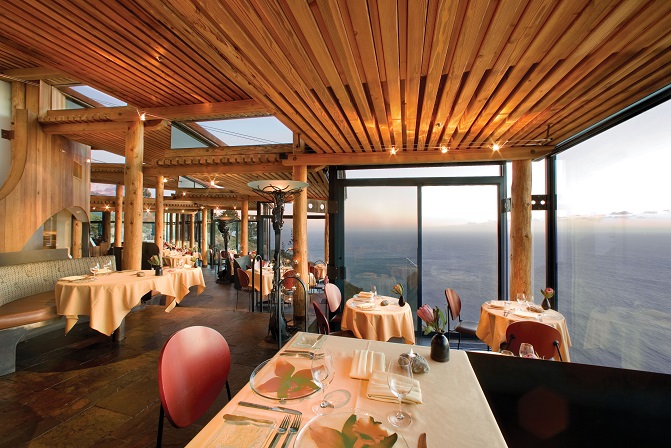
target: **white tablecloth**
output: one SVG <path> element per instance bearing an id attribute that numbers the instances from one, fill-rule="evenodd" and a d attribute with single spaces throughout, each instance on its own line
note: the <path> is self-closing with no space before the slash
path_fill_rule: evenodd
<path id="1" fill-rule="evenodd" d="M 464 351 L 452 351 L 450 361 L 445 363 L 433 362 L 429 356 L 429 347 L 413 346 L 414 351 L 423 355 L 428 361 L 431 371 L 425 374 L 418 374 L 414 377 L 421 383 L 423 405 L 404 405 L 404 410 L 412 414 L 414 421 L 410 427 L 396 431 L 405 438 L 409 448 L 416 447 L 420 433 L 427 432 L 428 447 L 504 447 L 506 444 L 473 370 Z M 349 378 L 349 374 L 354 350 L 363 349 L 384 352 L 387 358 L 409 351 L 408 345 L 331 336 L 326 336 L 324 347 L 333 353 L 336 366 L 336 377 L 326 391 L 345 389 L 351 393 L 351 398 L 347 406 L 372 412 L 384 418 L 390 410 L 398 408 L 397 404 L 371 400 L 366 397 L 367 381 Z M 186 447 L 193 448 L 207 446 L 223 423 L 222 416 L 227 413 L 237 413 L 280 421 L 285 414 L 277 412 L 260 410 L 239 406 L 240 400 L 273 406 L 278 403 L 256 396 L 247 384 L 196 436 Z M 311 405 L 322 397 L 318 393 L 300 402 L 289 402 L 283 406 L 302 411 L 304 424 L 316 415 L 311 410 Z M 298 333 L 285 345 L 285 349 L 297 349 L 291 345 L 302 333 Z"/>

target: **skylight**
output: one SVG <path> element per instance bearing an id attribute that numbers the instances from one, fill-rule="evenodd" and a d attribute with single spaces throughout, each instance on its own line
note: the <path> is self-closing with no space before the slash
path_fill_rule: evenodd
<path id="1" fill-rule="evenodd" d="M 198 122 L 199 125 L 219 138 L 229 146 L 260 145 L 286 143 L 291 143 L 293 140 L 293 133 L 278 120 L 274 117 L 259 117 L 257 118 L 251 118 Z"/>

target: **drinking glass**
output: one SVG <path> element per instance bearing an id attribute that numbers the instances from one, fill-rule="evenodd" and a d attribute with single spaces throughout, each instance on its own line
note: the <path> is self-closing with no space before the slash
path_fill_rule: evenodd
<path id="1" fill-rule="evenodd" d="M 96 278 L 95 277 L 97 273 L 100 268 L 99 262 L 98 264 L 97 262 L 95 265 L 90 268 L 90 272 L 91 272 L 94 278 Z"/>
<path id="2" fill-rule="evenodd" d="M 525 358 L 536 358 L 535 352 L 533 347 L 532 344 L 528 343 L 521 343 L 519 351 L 519 356 Z"/>
<path id="3" fill-rule="evenodd" d="M 374 286 L 371 286 L 370 291 L 373 298 L 375 298 L 377 294 L 376 291 L 376 286 L 372 285 Z"/>
<path id="4" fill-rule="evenodd" d="M 393 395 L 397 397 L 399 402 L 399 406 L 398 410 L 390 412 L 387 417 L 389 422 L 396 427 L 403 428 L 407 427 L 412 423 L 412 419 L 411 415 L 403 411 L 402 404 L 403 398 L 411 392 L 413 385 L 413 376 L 410 359 L 406 357 L 398 357 L 391 360 L 387 370 L 388 374 L 387 378 L 389 387 Z"/>
<path id="5" fill-rule="evenodd" d="M 335 367 L 332 355 L 329 350 L 320 350 L 313 352 L 313 355 L 311 365 L 311 369 L 313 381 L 322 389 L 322 398 L 319 402 L 315 403 L 312 407 L 313 412 L 320 415 L 330 414 L 334 410 L 334 405 L 326 399 L 326 389 L 331 382 L 335 374 Z"/>
<path id="6" fill-rule="evenodd" d="M 526 294 L 524 293 L 517 293 L 516 298 L 517 303 L 523 306 L 526 301 Z"/>

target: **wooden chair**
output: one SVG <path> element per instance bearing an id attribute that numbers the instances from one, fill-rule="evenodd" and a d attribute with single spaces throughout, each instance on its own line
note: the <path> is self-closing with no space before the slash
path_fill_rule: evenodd
<path id="1" fill-rule="evenodd" d="M 164 415 L 177 428 L 187 427 L 196 421 L 215 402 L 225 384 L 229 401 L 231 396 L 228 378 L 231 366 L 231 356 L 229 347 L 223 336 L 211 327 L 193 326 L 181 330 L 172 335 L 163 347 L 158 362 L 158 387 L 161 402 L 157 438 L 157 447 L 161 447 Z"/>
<path id="2" fill-rule="evenodd" d="M 451 331 L 458 333 L 458 344 L 457 349 L 460 349 L 461 334 L 466 334 L 475 336 L 478 324 L 478 321 L 462 321 L 460 314 L 462 305 L 459 295 L 452 288 L 446 288 L 445 293 L 450 316 L 448 316 L 448 335 Z M 457 323 L 453 330 L 450 329 L 450 319 L 457 322 Z"/>
<path id="3" fill-rule="evenodd" d="M 526 321 L 519 321 L 511 323 L 506 330 L 506 341 L 501 344 L 501 349 L 505 349 L 510 351 L 517 356 L 521 344 L 525 342 L 532 344 L 536 353 L 543 359 L 548 359 L 557 358 L 561 361 L 563 361 L 560 350 L 561 334 L 557 329 L 547 324 L 537 321 L 530 320 Z"/>
<path id="4" fill-rule="evenodd" d="M 320 334 L 329 335 L 330 333 L 330 328 L 329 323 L 326 317 L 317 303 L 313 301 L 312 304 L 315 311 L 317 327 Z"/>
<path id="5" fill-rule="evenodd" d="M 342 322 L 342 315 L 340 311 L 340 307 L 342 300 L 341 290 L 334 283 L 328 283 L 324 285 L 324 290 L 328 306 L 329 316 L 328 321 L 330 326 L 339 330 Z"/>
<path id="6" fill-rule="evenodd" d="M 250 305 L 251 310 L 251 302 L 253 299 L 253 291 L 251 285 L 250 279 L 248 273 L 240 268 L 237 268 L 236 274 L 237 274 L 240 287 L 239 289 L 236 289 L 236 310 L 237 310 L 239 295 L 239 291 L 244 291 L 248 292 Z"/>

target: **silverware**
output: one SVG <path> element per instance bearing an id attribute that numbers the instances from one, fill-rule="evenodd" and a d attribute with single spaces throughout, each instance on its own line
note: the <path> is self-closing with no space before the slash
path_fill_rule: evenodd
<path id="1" fill-rule="evenodd" d="M 426 433 L 422 433 L 419 438 L 418 443 L 418 448 L 427 448 L 426 435 Z"/>
<path id="2" fill-rule="evenodd" d="M 289 416 L 285 416 L 281 423 L 281 424 L 276 433 L 269 447 L 270 448 L 274 448 L 281 437 L 281 436 L 287 432 L 287 429 L 289 425 Z"/>
<path id="3" fill-rule="evenodd" d="M 286 448 L 289 444 L 290 439 L 297 433 L 301 423 L 302 417 L 303 416 L 298 415 L 293 418 L 291 425 L 289 429 L 289 433 L 286 438 L 282 446 L 282 448 Z"/>
<path id="4" fill-rule="evenodd" d="M 269 406 L 253 403 L 241 401 L 241 402 L 237 403 L 241 406 L 249 407 L 259 409 L 287 413 L 294 415 L 301 415 L 303 414 L 299 411 L 288 408 L 276 406 Z"/>

